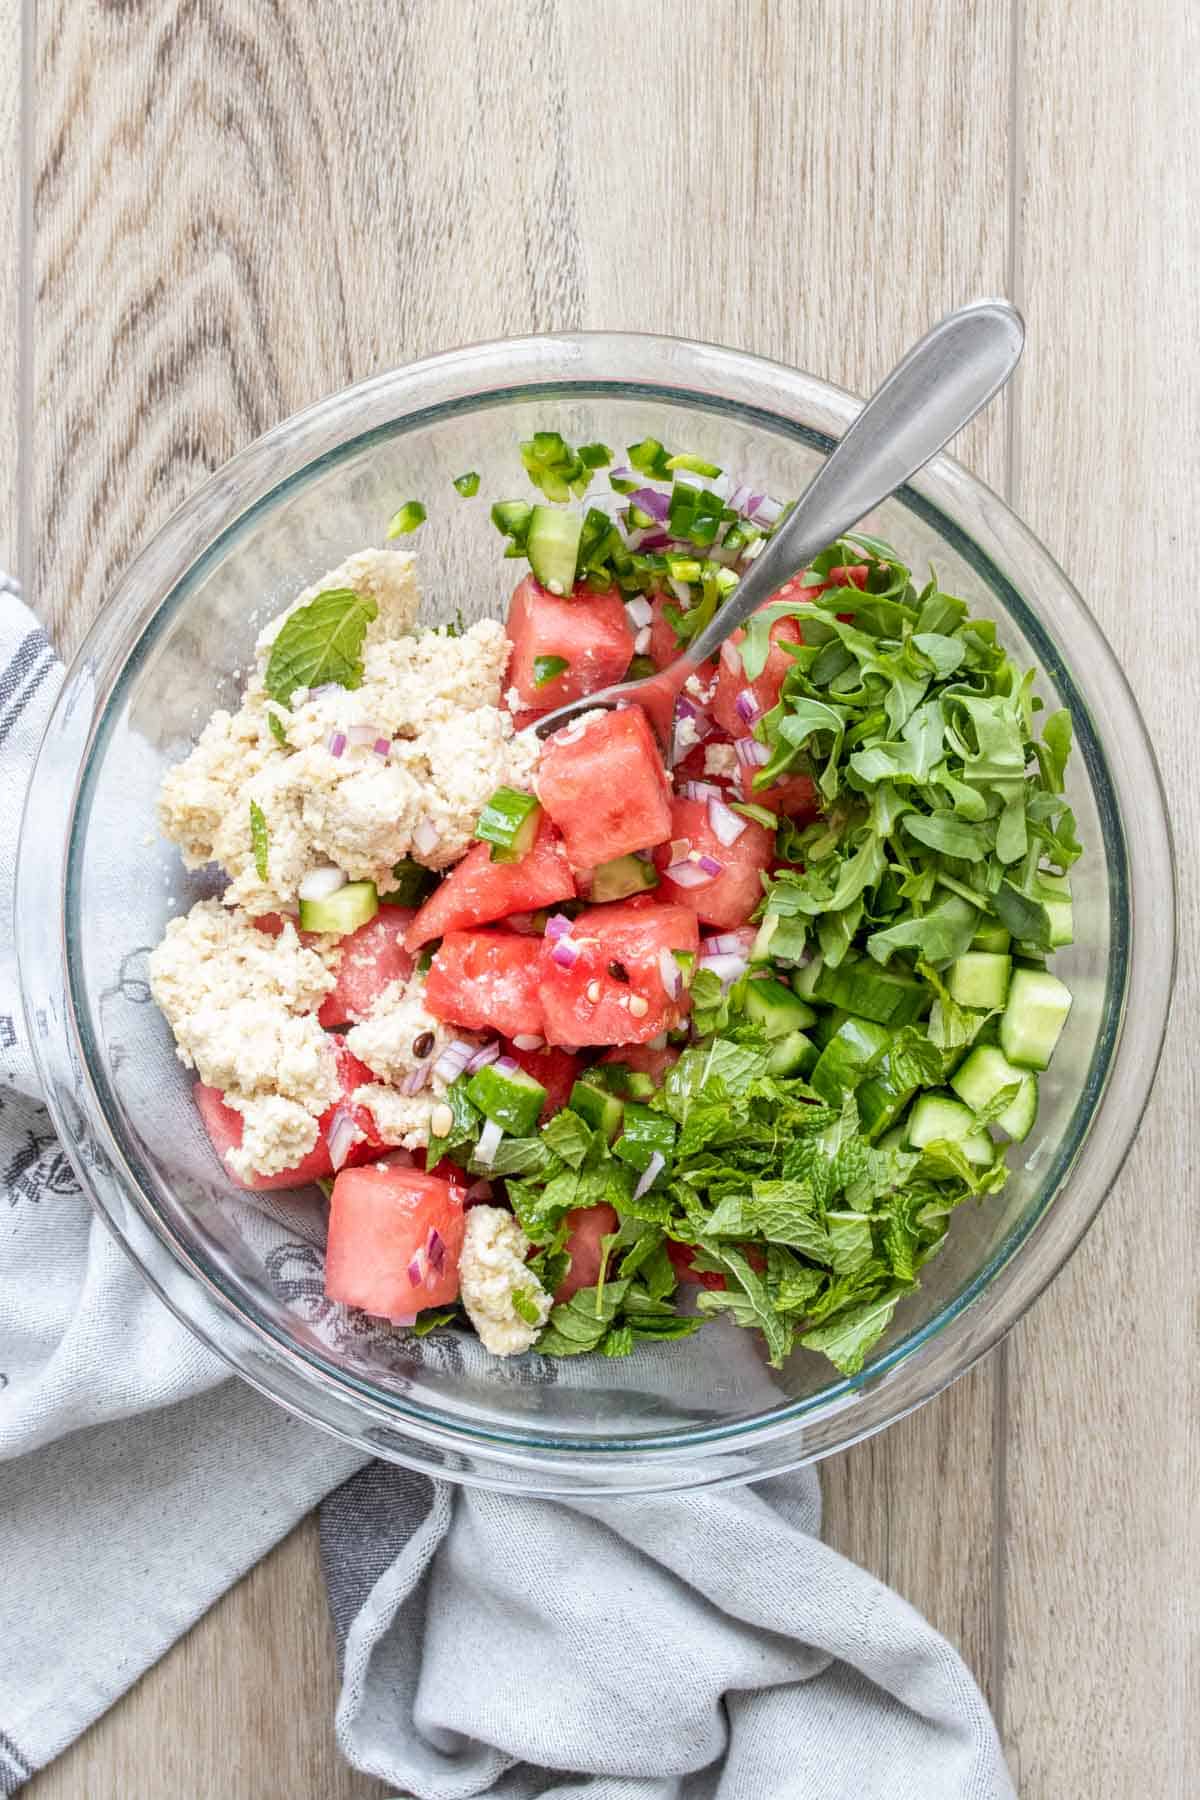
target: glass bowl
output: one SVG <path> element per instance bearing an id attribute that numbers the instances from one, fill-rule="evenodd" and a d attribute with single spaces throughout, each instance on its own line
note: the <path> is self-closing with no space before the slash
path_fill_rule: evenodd
<path id="1" fill-rule="evenodd" d="M 217 705 L 232 705 L 260 623 L 348 553 L 377 541 L 397 504 L 419 496 L 430 512 L 417 540 L 428 622 L 500 613 L 513 577 L 487 513 L 493 499 L 527 492 L 517 441 L 538 427 L 622 446 L 650 434 L 684 446 L 784 497 L 798 493 L 856 413 L 856 400 L 810 375 L 699 342 L 587 333 L 485 344 L 422 361 L 351 388 L 286 421 L 231 461 L 184 504 L 134 563 L 76 657 L 54 711 L 34 773 L 21 839 L 17 918 L 25 1005 L 52 1116 L 91 1200 L 165 1302 L 239 1373 L 278 1402 L 372 1453 L 446 1477 L 533 1493 L 671 1490 L 758 1477 L 840 1450 L 928 1400 L 995 1344 L 1064 1264 L 1110 1189 L 1134 1135 L 1153 1079 L 1168 1008 L 1174 949 L 1173 853 L 1160 782 L 1138 710 L 1110 649 L 1063 571 L 996 496 L 944 456 L 867 522 L 917 570 L 934 563 L 943 584 L 997 620 L 1018 661 L 1036 663 L 1047 705 L 1070 707 L 1077 737 L 1068 786 L 1086 853 L 1077 878 L 1077 942 L 1060 960 L 1076 999 L 1031 1138 L 1011 1152 L 1012 1180 L 1001 1197 L 956 1213 L 948 1242 L 860 1376 L 847 1381 L 805 1351 L 773 1373 L 751 1334 L 718 1320 L 683 1345 L 643 1346 L 632 1359 L 487 1359 L 470 1338 L 379 1327 L 324 1300 L 321 1279 L 323 1217 L 316 1189 L 295 1197 L 241 1195 L 224 1181 L 188 1097 L 190 1082 L 146 987 L 146 957 L 169 915 L 214 888 L 212 873 L 189 876 L 154 827 L 157 783 Z M 479 498 L 461 501 L 450 483 L 466 468 L 483 472 Z"/>

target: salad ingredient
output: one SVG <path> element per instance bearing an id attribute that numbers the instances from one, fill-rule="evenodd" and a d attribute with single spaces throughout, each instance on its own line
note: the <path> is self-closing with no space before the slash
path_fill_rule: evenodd
<path id="1" fill-rule="evenodd" d="M 606 1248 L 604 1240 L 619 1231 L 619 1218 L 612 1206 L 603 1203 L 574 1209 L 565 1214 L 565 1240 L 563 1252 L 567 1260 L 567 1269 L 554 1291 L 554 1304 L 564 1304 L 581 1290 L 595 1287 L 606 1261 Z"/>
<path id="2" fill-rule="evenodd" d="M 480 474 L 475 471 L 467 471 L 453 479 L 453 486 L 461 497 L 468 498 L 474 497 L 478 492 L 480 485 Z"/>
<path id="3" fill-rule="evenodd" d="M 486 1203 L 472 1206 L 467 1213 L 459 1264 L 460 1295 L 463 1306 L 484 1347 L 498 1357 L 519 1354 L 532 1346 L 551 1311 L 551 1299 L 525 1261 L 532 1245 L 512 1213 Z"/>
<path id="4" fill-rule="evenodd" d="M 993 1124 L 1014 1141 L 1023 1141 L 1035 1122 L 1038 1102 L 1038 1082 L 1036 1073 L 1012 1065 L 997 1045 L 981 1044 L 972 1050 L 950 1079 L 950 1086 L 972 1109 L 979 1118 Z"/>
<path id="5" fill-rule="evenodd" d="M 409 534 L 425 521 L 427 514 L 424 504 L 414 499 L 404 503 L 391 518 L 387 531 L 387 537 L 392 540 L 398 536 Z"/>
<path id="6" fill-rule="evenodd" d="M 726 929 L 745 925 L 763 899 L 763 876 L 773 863 L 774 833 L 755 820 L 743 819 L 744 828 L 730 844 L 714 829 L 711 800 L 676 797 L 670 808 L 670 844 L 661 846 L 654 855 L 660 874 L 664 898 L 693 910 L 701 921 Z"/>
<path id="7" fill-rule="evenodd" d="M 491 845 L 492 862 L 510 863 L 518 861 L 530 850 L 536 838 L 541 817 L 540 805 L 533 795 L 502 786 L 491 796 L 484 808 L 476 826 L 475 837 Z"/>
<path id="8" fill-rule="evenodd" d="M 549 940 L 542 945 L 538 978 L 547 1041 L 575 1046 L 645 1043 L 678 1024 L 686 1011 L 686 998 L 668 994 L 659 961 L 661 951 L 698 952 L 698 929 L 694 913 L 678 905 L 646 905 L 635 901 L 584 909 L 572 923 L 569 936 L 578 953 L 569 968 L 556 961 Z"/>
<path id="9" fill-rule="evenodd" d="M 433 958 L 426 979 L 426 1006 L 435 1017 L 474 1030 L 495 1030 L 509 1036 L 531 1034 L 546 1036 L 540 990 L 542 957 L 540 940 L 495 930 L 448 930 Z"/>
<path id="10" fill-rule="evenodd" d="M 440 1057 L 454 1037 L 426 1006 L 426 977 L 414 972 L 405 979 L 397 979 L 381 991 L 372 1002 L 369 1014 L 346 1033 L 346 1044 L 366 1068 L 365 1081 L 373 1079 L 408 1090 L 409 1078 L 419 1072 L 426 1078 L 412 1091 L 419 1092 L 432 1078 Z"/>
<path id="11" fill-rule="evenodd" d="M 512 646 L 507 679 L 518 707 L 546 711 L 596 691 L 622 678 L 634 653 L 633 638 L 620 596 L 614 593 L 594 593 L 582 584 L 565 598 L 555 597 L 532 574 L 518 585 L 510 603 L 506 628 Z M 564 668 L 550 679 L 539 682 L 534 664 L 538 659 L 559 658 Z"/>
<path id="12" fill-rule="evenodd" d="M 626 899 L 658 887 L 658 875 L 652 863 L 635 854 L 626 854 L 599 865 L 593 870 L 590 883 L 589 898 L 598 903 Z"/>
<path id="13" fill-rule="evenodd" d="M 504 1046 L 505 1052 L 544 1089 L 546 1096 L 540 1117 L 543 1123 L 566 1105 L 581 1067 L 579 1058 L 572 1052 L 559 1047 L 540 1043 L 533 1048 L 528 1041 L 516 1042 L 509 1039 Z"/>
<path id="14" fill-rule="evenodd" d="M 478 1069 L 466 1084 L 466 1096 L 481 1113 L 505 1132 L 518 1137 L 529 1134 L 536 1125 L 546 1097 L 546 1090 L 513 1059 L 506 1057 Z"/>
<path id="15" fill-rule="evenodd" d="M 996 1152 L 993 1142 L 979 1126 L 972 1109 L 950 1096 L 934 1092 L 922 1094 L 911 1109 L 907 1129 L 907 1141 L 912 1147 L 931 1151 L 936 1155 L 939 1146 L 946 1145 L 957 1150 L 972 1164 L 986 1168 L 994 1161 Z"/>
<path id="16" fill-rule="evenodd" d="M 972 950 L 956 958 L 947 972 L 946 982 L 950 995 L 959 1005 L 970 1008 L 999 1011 L 1005 1007 L 1012 970 L 1012 957 L 1006 954 Z"/>
<path id="17" fill-rule="evenodd" d="M 340 1172 L 333 1183 L 326 1254 L 325 1288 L 330 1297 L 379 1317 L 408 1322 L 422 1309 L 450 1304 L 459 1298 L 459 1265 L 464 1239 L 465 1220 L 461 1188 L 446 1179 L 413 1169 L 376 1164 Z"/>
<path id="18" fill-rule="evenodd" d="M 348 936 L 369 922 L 378 912 L 378 898 L 375 884 L 370 881 L 342 882 L 323 897 L 308 897 L 301 890 L 299 900 L 299 921 L 302 930 L 339 937 Z"/>
<path id="19" fill-rule="evenodd" d="M 544 815 L 539 819 L 533 848 L 512 863 L 493 862 L 488 844 L 477 842 L 414 916 L 405 942 L 413 953 L 430 941 L 445 934 L 575 898 L 576 885 L 559 833 Z"/>
<path id="20" fill-rule="evenodd" d="M 658 844 L 671 835 L 671 790 L 659 749 L 644 713 L 637 707 L 586 715 L 546 740 L 538 775 L 538 794 L 547 813 L 562 833 L 568 857 L 575 869 L 593 869 L 635 851 Z"/>
<path id="21" fill-rule="evenodd" d="M 327 1141 L 315 1130 L 312 1116 L 302 1107 L 279 1096 L 265 1096 L 259 1104 L 262 1138 L 255 1148 L 260 1159 L 279 1164 L 270 1175 L 255 1167 L 244 1146 L 245 1126 L 241 1112 L 226 1103 L 220 1090 L 198 1081 L 191 1092 L 207 1133 L 224 1167 L 238 1186 L 257 1191 L 292 1188 L 327 1178 L 333 1173 Z"/>
<path id="22" fill-rule="evenodd" d="M 816 958 L 811 966 L 812 974 L 803 985 L 811 997 L 864 1019 L 895 1027 L 913 1023 L 929 1012 L 933 996 L 928 984 L 903 970 L 877 966 L 870 958 L 850 956 L 835 968 Z"/>
<path id="23" fill-rule="evenodd" d="M 405 946 L 405 935 L 416 916 L 410 908 L 381 903 L 374 917 L 341 940 L 333 965 L 336 982 L 319 1007 L 318 1020 L 323 1027 L 329 1028 L 366 1019 L 385 990 L 395 983 L 405 983 L 413 970 L 413 958 Z"/>
<path id="24" fill-rule="evenodd" d="M 1021 967 L 1013 972 L 1006 1008 L 1000 1019 L 1000 1045 L 1009 1062 L 1022 1067 L 1043 1071 L 1048 1066 L 1070 1010 L 1073 998 L 1064 983 L 1044 970 Z"/>
<path id="25" fill-rule="evenodd" d="M 560 597 L 571 593 L 574 588 L 582 525 L 579 515 L 550 506 L 535 505 L 530 516 L 526 538 L 526 549 L 534 576 L 550 594 Z"/>

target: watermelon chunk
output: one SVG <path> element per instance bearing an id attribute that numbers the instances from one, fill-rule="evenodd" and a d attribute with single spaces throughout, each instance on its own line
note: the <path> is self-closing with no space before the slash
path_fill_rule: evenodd
<path id="1" fill-rule="evenodd" d="M 573 724 L 549 738 L 543 751 L 538 777 L 538 794 L 547 813 L 562 832 L 570 862 L 578 870 L 590 869 L 633 851 L 660 843 L 670 834 L 670 785 L 655 738 L 642 708 L 633 706 L 591 717 L 582 728 Z"/>
<path id="2" fill-rule="evenodd" d="M 405 941 L 408 950 L 414 952 L 435 937 L 521 913 L 528 913 L 576 895 L 576 887 L 559 832 L 543 813 L 534 844 L 524 857 L 512 863 L 492 862 L 490 845 L 482 842 L 474 846 L 422 906 L 409 927 Z"/>
<path id="3" fill-rule="evenodd" d="M 798 823 L 808 823 L 820 813 L 820 799 L 814 782 L 806 775 L 784 774 L 764 789 L 754 789 L 753 784 L 754 769 L 738 763 L 737 786 L 741 798 L 793 819 Z"/>
<path id="4" fill-rule="evenodd" d="M 580 1073 L 580 1059 L 570 1052 L 559 1047 L 547 1045 L 535 1050 L 520 1048 L 507 1039 L 504 1046 L 505 1054 L 513 1058 L 524 1071 L 545 1088 L 547 1097 L 540 1114 L 540 1121 L 544 1122 L 567 1104 L 573 1086 Z"/>
<path id="5" fill-rule="evenodd" d="M 543 1034 L 550 1043 L 576 1046 L 645 1043 L 678 1024 L 688 1007 L 685 990 L 673 996 L 665 982 L 662 958 L 674 951 L 697 953 L 699 936 L 695 913 L 678 905 L 621 903 L 584 910 L 570 927 L 569 942 L 578 953 L 570 969 L 554 959 L 554 947 L 548 939 L 541 947 L 540 996 L 545 1021 Z"/>
<path id="6" fill-rule="evenodd" d="M 568 597 L 555 597 L 530 574 L 517 587 L 511 599 L 506 627 L 512 646 L 505 689 L 515 689 L 521 707 L 543 712 L 594 692 L 622 678 L 633 655 L 633 636 L 619 594 L 595 594 L 583 583 Z M 568 666 L 538 687 L 534 667 L 535 658 L 560 657 Z"/>
<path id="7" fill-rule="evenodd" d="M 329 1028 L 366 1019 L 379 995 L 394 981 L 409 979 L 415 962 L 405 945 L 405 937 L 416 915 L 411 908 L 381 905 L 373 918 L 342 939 L 335 986 L 325 997 L 318 1014 L 320 1025 Z"/>
<path id="8" fill-rule="evenodd" d="M 633 1044 L 613 1048 L 599 1058 L 600 1064 L 619 1064 L 634 1072 L 649 1074 L 656 1087 L 661 1087 L 667 1072 L 679 1058 L 681 1051 L 671 1045 L 653 1049 L 649 1044 Z"/>
<path id="9" fill-rule="evenodd" d="M 671 845 L 663 845 L 654 853 L 661 880 L 660 893 L 665 901 L 692 910 L 699 919 L 727 930 L 746 923 L 764 894 L 760 877 L 772 865 L 775 833 L 754 820 L 743 820 L 745 828 L 731 845 L 723 844 L 710 824 L 707 801 L 677 797 L 672 804 L 671 844 L 686 840 L 690 849 L 722 864 L 722 873 L 693 885 L 674 882 L 666 872 L 672 860 Z M 702 873 L 694 862 L 688 866 Z"/>
<path id="10" fill-rule="evenodd" d="M 567 1272 L 554 1294 L 555 1303 L 561 1304 L 582 1289 L 594 1286 L 598 1280 L 603 1259 L 602 1239 L 618 1230 L 619 1221 L 615 1210 L 605 1202 L 593 1206 L 573 1209 L 566 1214 L 568 1233 L 565 1246 L 570 1262 Z"/>
<path id="11" fill-rule="evenodd" d="M 332 1299 L 395 1322 L 407 1322 L 422 1309 L 451 1304 L 459 1295 L 459 1263 L 465 1227 L 461 1190 L 444 1178 L 411 1168 L 374 1165 L 341 1172 L 334 1181 L 326 1251 L 325 1292 Z"/>
<path id="12" fill-rule="evenodd" d="M 752 681 L 748 680 L 737 647 L 745 638 L 745 630 L 740 628 L 725 641 L 720 654 L 717 690 L 711 711 L 718 724 L 734 737 L 745 736 L 753 721 L 743 718 L 735 705 L 739 694 L 748 688 L 757 707 L 756 717 L 777 706 L 783 681 L 795 659 L 781 646 L 787 642 L 803 642 L 803 627 L 798 614 L 777 619 L 770 628 L 770 647 L 762 673 Z M 792 578 L 764 604 L 773 605 L 795 598 L 798 606 L 810 602 L 828 589 L 853 585 L 864 588 L 868 572 L 866 564 L 834 568 L 825 582 L 806 587 L 802 577 Z"/>
<path id="13" fill-rule="evenodd" d="M 468 1029 L 497 1031 L 507 1035 L 544 1035 L 540 993 L 542 940 L 501 931 L 481 930 L 448 932 L 434 956 L 426 978 L 425 1005 L 433 1016 Z"/>

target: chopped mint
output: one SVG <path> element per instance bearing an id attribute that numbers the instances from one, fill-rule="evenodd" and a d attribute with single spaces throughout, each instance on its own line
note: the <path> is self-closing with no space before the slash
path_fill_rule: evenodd
<path id="1" fill-rule="evenodd" d="M 260 881 L 268 882 L 269 830 L 266 818 L 260 806 L 252 800 L 249 805 L 251 840 L 256 871 Z"/>

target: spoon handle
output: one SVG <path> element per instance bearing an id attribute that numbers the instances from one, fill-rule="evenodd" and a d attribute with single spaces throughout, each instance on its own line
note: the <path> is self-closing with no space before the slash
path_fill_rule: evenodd
<path id="1" fill-rule="evenodd" d="M 1024 326 L 1019 312 L 1005 301 L 981 301 L 953 311 L 915 345 L 875 392 L 709 626 L 687 647 L 687 662 L 694 666 L 709 660 L 727 636 L 790 578 L 804 569 L 823 548 L 846 532 L 912 476 L 982 409 L 1009 378 L 1024 348 Z"/>

